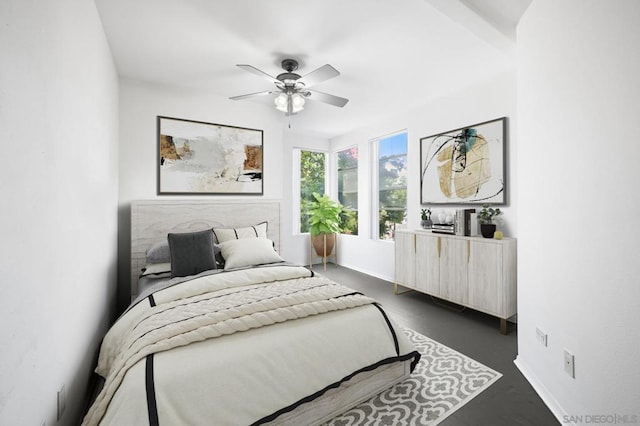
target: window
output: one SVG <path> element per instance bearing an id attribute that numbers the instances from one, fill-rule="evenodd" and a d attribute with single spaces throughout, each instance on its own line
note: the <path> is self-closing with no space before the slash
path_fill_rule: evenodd
<path id="1" fill-rule="evenodd" d="M 299 233 L 305 233 L 309 231 L 308 216 L 306 213 L 308 203 L 314 200 L 313 195 L 314 192 L 324 195 L 326 191 L 326 180 L 327 154 L 323 152 L 298 150 L 299 158 L 299 176 L 300 188 L 299 192 L 300 208 L 299 212 L 300 222 Z"/>
<path id="2" fill-rule="evenodd" d="M 377 201 L 377 220 L 372 221 L 377 224 L 379 239 L 393 240 L 397 224 L 406 224 L 407 178 L 407 133 L 403 132 L 374 141 L 374 151 L 377 151 L 377 162 L 374 166 L 377 171 L 377 197 L 374 197 L 374 202 Z"/>
<path id="3" fill-rule="evenodd" d="M 338 200 L 344 207 L 344 209 L 352 213 L 342 217 L 343 221 L 342 226 L 344 234 L 358 235 L 358 181 L 357 177 L 358 169 L 358 147 L 353 147 L 337 152 L 337 159 L 338 196 Z"/>

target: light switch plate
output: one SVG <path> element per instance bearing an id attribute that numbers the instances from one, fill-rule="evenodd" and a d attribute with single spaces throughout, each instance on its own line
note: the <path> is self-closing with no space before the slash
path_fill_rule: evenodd
<path id="1" fill-rule="evenodd" d="M 567 350 L 565 348 L 564 353 L 564 369 L 565 371 L 570 377 L 575 378 L 575 374 L 574 355 Z"/>
<path id="2" fill-rule="evenodd" d="M 63 385 L 58 392 L 57 397 L 57 420 L 60 421 L 64 413 L 66 406 L 66 393 L 65 386 Z"/>

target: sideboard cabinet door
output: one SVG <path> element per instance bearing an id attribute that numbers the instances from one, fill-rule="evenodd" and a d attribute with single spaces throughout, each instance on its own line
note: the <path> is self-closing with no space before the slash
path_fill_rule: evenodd
<path id="1" fill-rule="evenodd" d="M 395 284 L 411 288 L 415 288 L 416 284 L 415 280 L 416 246 L 416 237 L 415 233 L 397 230 L 395 234 Z"/>
<path id="2" fill-rule="evenodd" d="M 515 241 L 486 241 L 479 240 L 471 242 L 469 270 L 469 307 L 503 318 L 507 318 L 515 314 L 517 310 L 516 303 L 516 280 Z"/>
<path id="3" fill-rule="evenodd" d="M 440 283 L 441 297 L 446 300 L 463 305 L 468 304 L 468 269 L 469 251 L 468 240 L 440 237 L 441 242 L 440 265 Z"/>
<path id="4" fill-rule="evenodd" d="M 441 296 L 440 275 L 440 263 L 441 241 L 440 237 L 428 234 L 416 234 L 416 263 L 415 272 L 416 289 L 422 292 L 439 297 Z"/>

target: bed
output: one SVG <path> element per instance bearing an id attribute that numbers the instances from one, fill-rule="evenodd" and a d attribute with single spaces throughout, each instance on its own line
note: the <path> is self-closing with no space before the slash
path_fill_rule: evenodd
<path id="1" fill-rule="evenodd" d="M 83 421 L 85 425 L 156 424 L 162 425 L 185 424 L 246 425 L 268 424 L 319 425 L 408 377 L 421 357 L 395 322 L 376 301 L 301 266 L 288 263 L 278 254 L 280 246 L 279 201 L 233 202 L 164 200 L 132 202 L 132 209 L 132 291 L 133 302 L 108 332 L 103 341 L 96 371 L 104 380 L 104 385 Z M 166 245 L 171 255 L 166 259 Z"/>

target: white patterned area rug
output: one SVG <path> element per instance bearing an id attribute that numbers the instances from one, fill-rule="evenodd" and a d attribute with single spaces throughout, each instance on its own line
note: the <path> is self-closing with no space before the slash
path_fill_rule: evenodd
<path id="1" fill-rule="evenodd" d="M 437 425 L 499 379 L 502 374 L 411 329 L 403 328 L 422 356 L 410 378 L 388 389 L 377 396 L 363 403 L 331 421 L 327 424 L 333 426 L 396 425 Z"/>

